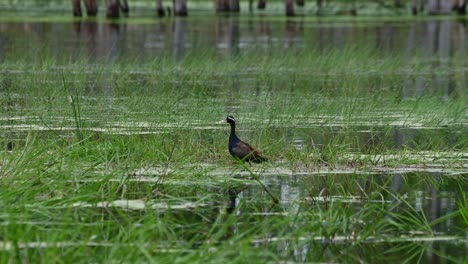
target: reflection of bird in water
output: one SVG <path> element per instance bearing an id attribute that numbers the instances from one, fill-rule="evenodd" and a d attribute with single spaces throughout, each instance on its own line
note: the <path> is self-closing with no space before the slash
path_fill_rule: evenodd
<path id="1" fill-rule="evenodd" d="M 260 163 L 269 160 L 263 156 L 262 153 L 255 149 L 251 146 L 245 142 L 244 142 L 238 138 L 235 132 L 235 119 L 233 116 L 229 116 L 224 120 L 231 125 L 231 131 L 229 139 L 229 151 L 232 156 L 242 161 L 252 162 L 256 163 Z"/>

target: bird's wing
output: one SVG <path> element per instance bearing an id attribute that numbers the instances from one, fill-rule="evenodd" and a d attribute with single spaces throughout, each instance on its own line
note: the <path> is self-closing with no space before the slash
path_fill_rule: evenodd
<path id="1" fill-rule="evenodd" d="M 263 156 L 263 154 L 262 153 L 251 146 L 249 144 L 242 141 L 239 141 L 234 148 L 236 153 L 242 153 L 241 157 L 240 158 L 242 159 L 246 157 L 246 156 L 250 156 L 252 158 L 258 158 Z"/>

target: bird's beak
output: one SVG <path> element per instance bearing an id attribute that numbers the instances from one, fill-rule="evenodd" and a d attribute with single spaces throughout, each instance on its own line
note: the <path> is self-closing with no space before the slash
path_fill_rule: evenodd
<path id="1" fill-rule="evenodd" d="M 218 123 L 225 123 L 228 121 L 225 119 L 221 119 L 223 120 L 218 121 Z"/>

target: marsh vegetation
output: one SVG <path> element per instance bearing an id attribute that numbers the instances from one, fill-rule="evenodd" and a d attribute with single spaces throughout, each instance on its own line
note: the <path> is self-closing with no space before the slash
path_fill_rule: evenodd
<path id="1" fill-rule="evenodd" d="M 391 19 L 325 21 L 303 18 L 292 20 L 265 17 L 249 18 L 221 17 L 127 21 L 116 23 L 71 20 L 54 16 L 51 22 L 41 18 L 11 18 L 0 23 L 0 262 L 25 262 L 42 259 L 52 262 L 221 262 L 227 259 L 233 262 L 348 262 L 437 261 L 445 263 L 466 261 L 468 210 L 467 195 L 468 123 L 467 100 L 467 29 L 464 22 L 444 19 L 397 22 Z M 229 114 L 236 117 L 239 135 L 263 151 L 271 161 L 255 165 L 241 164 L 232 159 L 227 150 L 229 125 L 218 122 Z"/>

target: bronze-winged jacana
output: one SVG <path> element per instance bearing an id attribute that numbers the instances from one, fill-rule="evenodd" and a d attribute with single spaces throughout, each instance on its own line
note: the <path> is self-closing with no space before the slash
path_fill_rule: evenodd
<path id="1" fill-rule="evenodd" d="M 255 149 L 247 143 L 239 139 L 236 134 L 235 129 L 235 118 L 232 116 L 227 116 L 225 122 L 229 123 L 231 127 L 231 130 L 229 138 L 229 146 L 228 148 L 230 153 L 233 157 L 242 161 L 252 162 L 256 163 L 260 163 L 269 160 L 263 156 L 262 153 Z"/>

